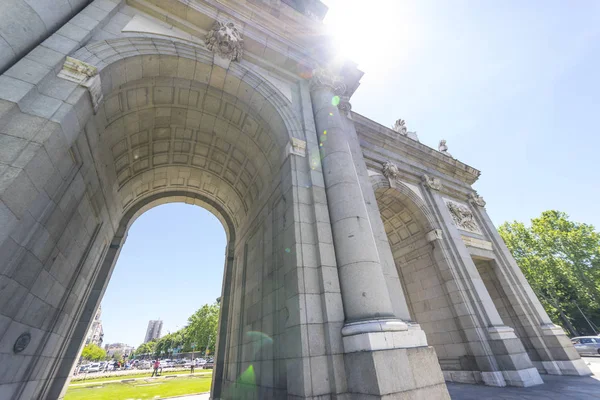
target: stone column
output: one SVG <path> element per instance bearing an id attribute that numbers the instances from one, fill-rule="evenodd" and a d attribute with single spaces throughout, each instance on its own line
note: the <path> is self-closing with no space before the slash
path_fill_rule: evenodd
<path id="1" fill-rule="evenodd" d="M 344 348 L 344 358 L 348 390 L 352 395 L 372 399 L 390 398 L 399 396 L 449 399 L 439 364 L 433 348 L 427 346 L 425 335 L 421 329 L 410 329 L 407 323 L 396 318 L 381 263 L 377 246 L 355 163 L 362 162 L 353 158 L 351 149 L 352 131 L 345 126 L 337 106 L 345 89 L 341 79 L 322 69 L 316 69 L 311 84 L 311 99 L 321 154 L 323 172 L 344 310 L 346 319 L 342 332 Z"/>
<path id="2" fill-rule="evenodd" d="M 321 157 L 335 248 L 347 325 L 374 320 L 387 320 L 395 318 L 386 285 L 376 245 L 356 170 L 353 161 L 347 134 L 344 130 L 337 104 L 345 89 L 341 79 L 322 69 L 316 69 L 311 84 L 311 96 L 317 131 L 320 141 Z"/>

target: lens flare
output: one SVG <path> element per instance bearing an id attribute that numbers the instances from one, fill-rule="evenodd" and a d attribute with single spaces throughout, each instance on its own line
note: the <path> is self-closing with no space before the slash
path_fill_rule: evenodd
<path id="1" fill-rule="evenodd" d="M 340 97 L 336 95 L 336 96 L 333 97 L 331 103 L 334 106 L 338 106 L 340 102 Z"/>

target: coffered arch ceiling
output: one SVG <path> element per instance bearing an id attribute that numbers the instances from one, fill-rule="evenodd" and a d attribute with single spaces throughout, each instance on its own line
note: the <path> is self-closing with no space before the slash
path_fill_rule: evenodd
<path id="1" fill-rule="evenodd" d="M 416 205 L 410 204 L 410 200 L 401 195 L 394 188 L 380 188 L 375 191 L 376 198 L 380 213 L 389 242 L 392 249 L 412 243 L 423 238 L 426 231 L 426 224 L 423 217 L 416 210 Z"/>
<path id="2" fill-rule="evenodd" d="M 101 154 L 113 191 L 124 213 L 142 199 L 165 191 L 184 190 L 200 194 L 217 202 L 236 226 L 240 225 L 260 199 L 274 187 L 281 165 L 285 147 L 289 142 L 288 129 L 273 105 L 262 96 L 258 96 L 256 89 L 248 85 L 241 90 L 242 81 L 237 79 L 238 91 L 236 95 L 217 89 L 206 83 L 175 77 L 154 76 L 127 82 L 104 94 L 104 100 L 93 122 L 99 133 Z"/>

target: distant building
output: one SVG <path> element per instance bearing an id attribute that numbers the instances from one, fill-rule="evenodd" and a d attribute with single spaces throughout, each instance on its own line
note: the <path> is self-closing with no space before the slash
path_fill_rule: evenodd
<path id="1" fill-rule="evenodd" d="M 86 336 L 85 345 L 94 344 L 101 347 L 103 342 L 103 330 L 101 318 L 101 306 L 99 306 L 98 309 Z"/>
<path id="2" fill-rule="evenodd" d="M 129 356 L 135 349 L 134 347 L 123 343 L 115 343 L 111 344 L 106 344 L 105 346 L 105 350 L 107 354 L 107 357 L 112 357 L 116 354 L 119 354 L 125 356 Z"/>
<path id="3" fill-rule="evenodd" d="M 154 339 L 157 339 L 161 337 L 161 334 L 163 323 L 161 320 L 150 320 L 147 329 L 144 341 L 144 343 L 146 343 Z"/>

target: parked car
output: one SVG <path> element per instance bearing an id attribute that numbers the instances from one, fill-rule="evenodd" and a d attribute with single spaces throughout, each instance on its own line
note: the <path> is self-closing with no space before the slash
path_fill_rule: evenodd
<path id="1" fill-rule="evenodd" d="M 203 358 L 197 358 L 196 361 L 197 364 L 195 365 L 201 366 L 205 364 L 206 364 L 207 361 Z"/>
<path id="2" fill-rule="evenodd" d="M 165 359 L 160 361 L 160 366 L 163 368 L 172 368 L 174 365 L 173 361 L 169 359 Z"/>
<path id="3" fill-rule="evenodd" d="M 152 367 L 152 363 L 151 362 L 147 360 L 143 360 L 143 361 L 138 362 L 137 367 L 139 369 L 149 369 Z"/>
<path id="4" fill-rule="evenodd" d="M 582 336 L 580 337 L 575 337 L 571 339 L 572 343 L 573 343 L 575 348 L 580 355 L 587 355 L 591 354 L 596 355 L 600 355 L 600 337 L 596 336 Z"/>
<path id="5" fill-rule="evenodd" d="M 208 361 L 201 367 L 204 369 L 214 369 L 214 362 L 209 360 L 210 361 Z"/>
<path id="6" fill-rule="evenodd" d="M 99 372 L 100 370 L 100 363 L 92 363 L 87 370 L 88 373 Z"/>

